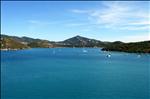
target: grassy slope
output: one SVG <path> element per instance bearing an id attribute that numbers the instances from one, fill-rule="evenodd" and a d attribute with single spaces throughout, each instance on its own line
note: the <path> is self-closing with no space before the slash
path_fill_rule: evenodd
<path id="1" fill-rule="evenodd" d="M 16 41 L 10 38 L 3 38 L 3 40 L 2 38 L 0 42 L 1 48 L 2 49 L 8 48 L 13 49 L 21 49 L 28 48 L 28 46 L 19 42 Z"/>

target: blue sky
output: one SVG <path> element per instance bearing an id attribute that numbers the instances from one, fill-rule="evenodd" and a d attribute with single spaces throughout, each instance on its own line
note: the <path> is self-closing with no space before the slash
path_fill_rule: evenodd
<path id="1" fill-rule="evenodd" d="M 29 36 L 29 37 L 45 39 L 53 41 L 60 41 L 74 36 L 79 35 L 104 41 L 118 41 L 118 40 L 126 42 L 130 42 L 148 40 L 150 39 L 150 2 L 148 1 L 91 1 L 2 1 L 1 6 L 1 33 L 3 34 L 19 36 Z"/>

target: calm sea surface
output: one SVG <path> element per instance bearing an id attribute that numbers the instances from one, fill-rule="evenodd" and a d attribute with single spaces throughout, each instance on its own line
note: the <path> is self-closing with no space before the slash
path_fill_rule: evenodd
<path id="1" fill-rule="evenodd" d="M 143 54 L 139 56 L 138 54 L 132 54 L 120 52 L 111 52 L 111 58 L 105 57 L 110 53 L 101 51 L 97 48 L 51 48 L 49 49 L 33 49 L 14 51 L 2 51 L 1 54 L 1 99 L 150 99 L 149 95 L 150 93 L 150 54 Z"/>

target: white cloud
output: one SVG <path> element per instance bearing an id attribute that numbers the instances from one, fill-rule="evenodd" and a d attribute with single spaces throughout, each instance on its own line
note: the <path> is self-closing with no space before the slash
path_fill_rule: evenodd
<path id="1" fill-rule="evenodd" d="M 149 25 L 146 25 L 142 26 L 128 26 L 120 27 L 121 30 L 149 30 L 150 32 L 150 26 Z"/>
<path id="2" fill-rule="evenodd" d="M 115 4 L 113 3 L 114 4 L 107 6 L 109 5 L 105 6 L 108 8 L 102 9 L 102 12 L 101 10 L 97 10 L 94 12 L 89 14 L 92 16 L 97 20 L 97 22 L 101 24 L 102 23 L 103 24 L 116 25 L 121 23 L 125 20 L 122 19 L 125 19 L 126 15 L 125 15 L 129 8 L 127 7 L 121 7 L 120 5 L 116 5 L 116 2 Z"/>
<path id="3" fill-rule="evenodd" d="M 84 10 L 74 9 L 72 10 L 71 11 L 71 12 L 76 13 L 89 13 L 89 10 Z"/>
<path id="4" fill-rule="evenodd" d="M 117 29 L 121 29 L 125 28 L 131 30 L 145 30 L 149 29 L 150 25 L 150 15 L 149 11 L 142 8 L 139 5 L 135 5 L 139 3 L 135 2 L 124 2 L 112 1 L 110 2 L 103 2 L 103 6 L 105 7 L 99 9 L 93 10 L 84 10 L 78 9 L 72 10 L 72 12 L 80 14 L 87 14 L 87 17 L 91 20 L 96 24 L 104 27 L 105 28 Z M 149 8 L 149 5 L 147 5 L 147 8 Z M 140 26 L 140 28 L 137 27 Z"/>
<path id="5" fill-rule="evenodd" d="M 146 20 L 148 21 L 144 20 L 142 21 L 135 21 L 130 23 L 130 25 L 150 25 L 150 20 Z"/>

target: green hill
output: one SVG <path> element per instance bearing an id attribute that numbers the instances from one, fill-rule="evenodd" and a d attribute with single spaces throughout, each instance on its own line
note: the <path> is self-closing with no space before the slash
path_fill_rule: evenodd
<path id="1" fill-rule="evenodd" d="M 21 49 L 28 48 L 28 46 L 19 42 L 16 41 L 10 38 L 1 38 L 1 43 L 0 41 L 1 49 Z"/>
<path id="2" fill-rule="evenodd" d="M 103 42 L 98 40 L 86 38 L 87 37 L 77 36 L 79 35 L 76 36 L 63 41 L 61 42 L 69 46 L 70 47 L 96 47 L 94 46 L 101 47 L 102 47 L 106 44 Z"/>
<path id="3" fill-rule="evenodd" d="M 141 42 L 129 43 L 121 43 L 123 42 L 118 43 L 114 42 L 110 44 L 109 44 L 102 49 L 104 51 L 120 51 L 132 53 L 150 53 L 150 41 L 145 41 Z"/>
<path id="4" fill-rule="evenodd" d="M 28 37 L 19 37 L 15 36 L 1 35 L 1 39 L 0 43 L 1 45 L 1 49 L 18 49 L 29 48 L 33 48 L 38 47 L 45 48 L 52 47 L 52 45 L 50 41 L 46 40 L 36 39 Z"/>
<path id="5" fill-rule="evenodd" d="M 30 43 L 27 45 L 33 48 L 44 48 L 42 47 L 47 48 L 52 47 L 54 46 L 47 41 L 36 41 L 38 42 L 35 41 Z"/>

